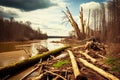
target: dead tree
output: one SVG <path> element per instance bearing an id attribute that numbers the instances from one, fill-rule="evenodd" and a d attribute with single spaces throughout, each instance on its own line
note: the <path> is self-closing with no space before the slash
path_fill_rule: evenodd
<path id="1" fill-rule="evenodd" d="M 67 11 L 66 12 L 64 11 L 62 12 L 66 15 L 65 16 L 68 20 L 72 26 L 75 32 L 75 37 L 78 39 L 82 38 L 81 37 L 80 33 L 80 29 L 79 29 L 78 25 L 73 18 L 71 12 L 70 12 L 68 7 L 66 7 Z"/>
<path id="2" fill-rule="evenodd" d="M 88 20 L 86 26 L 86 34 L 89 39 L 90 36 L 90 29 L 89 25 L 90 19 L 90 10 L 89 8 Z"/>
<path id="3" fill-rule="evenodd" d="M 85 38 L 85 31 L 83 18 L 83 8 L 81 6 L 80 17 L 79 15 L 80 19 L 80 24 L 81 22 L 83 36 L 81 37 Z"/>

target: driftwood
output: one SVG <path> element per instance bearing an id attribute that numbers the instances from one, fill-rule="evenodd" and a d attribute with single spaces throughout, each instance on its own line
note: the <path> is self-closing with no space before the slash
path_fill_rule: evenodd
<path id="1" fill-rule="evenodd" d="M 97 51 L 95 54 L 104 59 L 106 59 L 108 58 L 104 56 L 99 54 Z"/>
<path id="2" fill-rule="evenodd" d="M 106 72 L 102 69 L 101 69 L 94 65 L 81 58 L 79 58 L 80 63 L 81 62 L 87 67 L 95 71 L 109 80 L 120 80 L 118 78 L 111 74 L 107 72 Z"/>
<path id="3" fill-rule="evenodd" d="M 43 73 L 38 76 L 30 78 L 30 80 L 41 80 L 42 77 L 46 74 L 48 73 L 46 72 Z"/>
<path id="4" fill-rule="evenodd" d="M 78 67 L 77 63 L 73 54 L 70 50 L 67 50 L 67 51 L 69 54 L 71 61 L 74 74 L 76 80 L 78 77 L 81 77 L 81 74 Z"/>
<path id="5" fill-rule="evenodd" d="M 84 55 L 88 60 L 89 58 L 91 62 L 92 61 L 94 64 L 97 60 L 88 55 L 88 52 L 90 51 L 82 52 L 84 51 L 80 51 L 79 50 L 80 54 Z"/>
<path id="6" fill-rule="evenodd" d="M 52 72 L 51 71 L 47 71 L 45 72 L 49 73 L 53 75 L 57 75 L 55 76 L 62 78 L 64 80 L 68 80 L 66 79 L 60 75 Z"/>
<path id="7" fill-rule="evenodd" d="M 42 58 L 46 58 L 50 56 L 51 55 L 56 54 L 67 48 L 69 48 L 69 46 L 65 46 L 67 47 L 62 47 L 51 51 L 45 52 L 41 53 L 43 54 L 39 54 L 37 55 L 22 61 L 17 62 L 13 64 L 11 64 L 0 69 L 0 78 L 3 78 L 9 75 L 12 75 L 16 73 L 29 67 L 33 65 L 38 62 L 40 62 L 38 61 Z"/>

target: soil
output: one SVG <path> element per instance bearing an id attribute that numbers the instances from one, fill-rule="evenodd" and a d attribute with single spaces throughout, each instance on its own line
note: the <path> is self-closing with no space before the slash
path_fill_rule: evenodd
<path id="1" fill-rule="evenodd" d="M 69 43 L 69 41 L 71 41 L 70 42 L 73 47 L 68 49 L 73 52 L 73 53 L 77 62 L 78 67 L 79 69 L 80 75 L 81 76 L 75 79 L 72 66 L 70 58 L 66 51 L 66 50 L 60 54 L 56 56 L 52 56 L 45 61 L 43 61 L 35 65 L 34 67 L 39 66 L 39 68 L 23 78 L 22 80 L 108 80 L 108 79 L 101 75 L 89 68 L 88 68 L 81 63 L 78 59 L 78 58 L 82 58 L 86 60 L 91 63 L 107 72 L 111 73 L 112 74 L 120 79 L 120 73 L 117 73 L 111 72 L 110 68 L 112 68 L 106 64 L 105 65 L 105 61 L 106 55 L 107 55 L 105 50 L 107 49 L 102 50 L 98 51 L 93 49 L 87 49 L 85 48 L 85 44 L 83 42 L 81 47 L 81 42 L 73 40 L 75 41 L 71 43 L 72 40 L 68 40 L 66 40 L 68 44 Z M 86 49 L 88 51 L 88 55 L 89 55 L 93 58 L 97 60 L 97 62 L 93 63 L 94 62 L 90 62 L 92 61 L 88 59 L 83 55 L 79 53 L 81 52 L 79 51 L 86 52 Z M 54 67 L 53 65 L 60 61 L 64 61 L 62 60 L 66 60 L 70 62 L 68 64 L 64 64 L 58 67 Z M 67 54 L 61 57 L 57 57 L 64 54 Z M 104 57 L 101 57 L 102 55 Z M 100 54 L 101 56 L 99 56 Z M 64 42 L 65 44 L 65 41 Z"/>

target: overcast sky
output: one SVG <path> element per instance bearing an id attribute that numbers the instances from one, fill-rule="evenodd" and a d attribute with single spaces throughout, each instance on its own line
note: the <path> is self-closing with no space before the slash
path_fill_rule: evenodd
<path id="1" fill-rule="evenodd" d="M 80 6 L 83 6 L 85 10 L 84 10 L 86 13 L 87 14 L 89 8 L 94 8 L 92 9 L 99 7 L 100 3 L 105 2 L 105 0 L 0 0 L 0 16 L 2 16 L 6 18 L 13 17 L 16 19 L 14 20 L 23 21 L 30 21 L 32 23 L 32 27 L 37 30 L 38 26 L 41 30 L 49 35 L 68 35 L 68 32 L 72 30 L 72 27 L 71 27 L 68 22 L 68 25 L 62 24 L 63 21 L 62 18 L 64 16 L 62 12 L 62 10 L 65 10 L 65 7 L 68 6 L 75 20 L 80 24 L 79 21 L 79 16 Z M 86 16 L 87 15 L 83 16 L 86 17 Z"/>

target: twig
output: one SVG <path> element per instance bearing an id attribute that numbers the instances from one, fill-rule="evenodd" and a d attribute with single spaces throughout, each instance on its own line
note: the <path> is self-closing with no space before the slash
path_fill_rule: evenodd
<path id="1" fill-rule="evenodd" d="M 55 75 L 63 79 L 64 80 L 68 80 L 66 79 L 60 75 L 52 72 L 50 71 L 46 71 L 46 72 L 51 74 L 54 75 Z"/>
<path id="2" fill-rule="evenodd" d="M 36 77 L 31 78 L 31 80 L 41 80 L 44 75 L 48 73 L 46 72 L 43 73 Z"/>
<path id="3" fill-rule="evenodd" d="M 37 67 L 36 65 L 34 69 L 33 69 L 25 75 L 19 80 L 21 80 L 25 79 L 25 78 L 38 69 L 39 69 L 40 65 L 41 64 L 37 64 Z M 43 62 L 42 61 L 42 59 L 40 59 L 39 63 Z"/>

